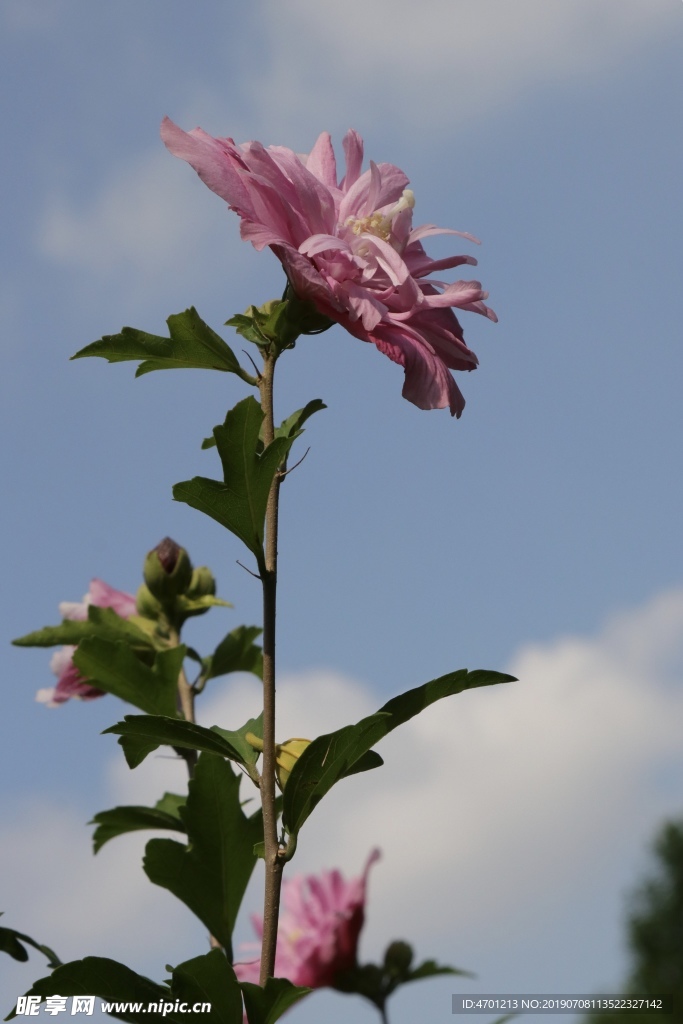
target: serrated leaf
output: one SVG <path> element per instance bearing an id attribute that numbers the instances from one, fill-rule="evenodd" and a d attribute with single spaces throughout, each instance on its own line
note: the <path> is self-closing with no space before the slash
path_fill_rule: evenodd
<path id="1" fill-rule="evenodd" d="M 205 670 L 203 674 L 206 680 L 235 672 L 250 672 L 262 679 L 263 673 L 263 661 L 262 648 L 253 642 L 262 632 L 262 628 L 255 626 L 240 626 L 227 634 L 210 657 L 205 660 Z"/>
<path id="2" fill-rule="evenodd" d="M 177 714 L 177 684 L 186 649 L 183 645 L 156 653 L 153 666 L 149 667 L 141 662 L 125 642 L 112 642 L 93 636 L 82 641 L 73 656 L 74 663 L 83 675 L 97 687 L 120 698 L 150 715 L 160 715 L 173 716 Z"/>
<path id="3" fill-rule="evenodd" d="M 278 978 L 268 978 L 265 987 L 261 987 L 255 984 L 247 982 L 241 983 L 248 1024 L 273 1024 L 293 1005 L 312 991 L 312 989 L 293 985 L 288 979 Z"/>
<path id="4" fill-rule="evenodd" d="M 224 483 L 200 476 L 177 484 L 173 488 L 174 499 L 186 503 L 210 516 L 237 536 L 255 555 L 261 565 L 263 558 L 263 539 L 266 508 L 271 485 L 276 473 L 286 457 L 294 438 L 277 438 L 260 453 L 259 448 L 259 434 L 264 414 L 254 397 L 247 397 L 227 413 L 225 424 L 215 427 L 214 434 L 224 473 Z"/>
<path id="5" fill-rule="evenodd" d="M 305 407 L 296 411 L 283 421 L 275 430 L 275 437 L 292 437 L 297 436 L 301 433 L 303 424 L 315 413 L 328 407 L 321 399 L 315 399 L 308 402 Z"/>
<path id="6" fill-rule="evenodd" d="M 83 621 L 65 620 L 58 626 L 43 628 L 12 641 L 15 646 L 34 646 L 47 647 L 61 644 L 78 645 L 82 640 L 96 636 L 112 641 L 124 640 L 131 646 L 145 648 L 153 648 L 153 643 L 150 637 L 131 621 L 120 617 L 113 609 L 89 605 L 88 610 L 88 619 Z"/>
<path id="7" fill-rule="evenodd" d="M 232 933 L 241 902 L 256 861 L 253 851 L 254 844 L 264 837 L 260 810 L 249 819 L 243 812 L 239 797 L 240 779 L 227 762 L 213 754 L 202 753 L 197 763 L 183 814 L 189 842 L 187 847 L 168 839 L 153 839 L 147 844 L 143 867 L 152 882 L 168 889 L 190 908 L 225 949 L 229 959 L 232 960 Z"/>
<path id="8" fill-rule="evenodd" d="M 134 831 L 146 829 L 160 829 L 169 830 L 185 833 L 185 827 L 178 814 L 172 814 L 160 809 L 158 805 L 154 808 L 130 805 L 118 807 L 97 813 L 89 824 L 97 825 L 93 837 L 93 852 L 97 853 L 105 843 L 114 837 Z"/>
<path id="9" fill-rule="evenodd" d="M 333 785 L 346 775 L 359 758 L 390 732 L 439 699 L 477 687 L 503 682 L 514 681 L 514 677 L 499 673 L 477 670 L 473 672 L 464 669 L 446 675 L 393 698 L 374 714 L 363 719 L 359 722 L 313 740 L 295 763 L 284 791 L 283 827 L 291 834 L 296 834 L 317 804 Z"/>
<path id="10" fill-rule="evenodd" d="M 107 958 L 87 957 L 57 967 L 50 976 L 38 980 L 25 995 L 39 995 L 44 999 L 57 993 L 63 996 L 94 995 L 106 1000 L 121 1002 L 141 1002 L 145 1004 L 156 1002 L 168 1002 L 169 989 L 137 974 L 121 963 Z M 148 1011 L 143 1019 L 150 1024 L 162 1024 L 170 1021 L 174 1024 L 182 1024 L 184 1014 Z M 141 1017 L 135 1012 L 128 1013 L 110 1011 L 116 1018 L 135 1024 L 140 1024 Z M 13 1019 L 17 1015 L 14 1009 L 4 1020 Z"/>
<path id="11" fill-rule="evenodd" d="M 208 953 L 185 962 L 172 969 L 171 994 L 173 1000 L 180 1000 L 190 1005 L 205 1003 L 210 1004 L 210 1012 L 196 1015 L 207 1024 L 242 1024 L 243 1019 L 241 990 L 232 966 L 221 951 L 215 949 Z"/>
<path id="12" fill-rule="evenodd" d="M 249 384 L 256 385 L 256 379 L 242 368 L 234 353 L 227 343 L 202 320 L 193 306 L 181 313 L 170 316 L 167 321 L 170 337 L 165 338 L 125 326 L 119 334 L 104 337 L 77 352 L 71 359 L 95 356 L 105 358 L 111 363 L 142 360 L 136 372 L 136 377 L 155 370 L 180 368 L 211 369 L 234 373 Z"/>
<path id="13" fill-rule="evenodd" d="M 2 926 L 0 930 L 0 951 L 5 952 L 14 959 L 21 962 L 27 961 L 29 956 L 24 944 L 30 945 L 44 955 L 48 961 L 48 966 L 52 968 L 60 966 L 61 961 L 50 947 L 38 943 L 29 936 L 13 929 Z"/>
<path id="14" fill-rule="evenodd" d="M 271 340 L 265 335 L 261 329 L 261 325 L 266 323 L 268 316 L 260 311 L 256 306 L 252 305 L 249 308 L 249 314 L 236 314 L 224 323 L 225 325 L 233 327 L 239 335 L 258 346 L 269 345 Z"/>
<path id="15" fill-rule="evenodd" d="M 163 745 L 212 753 L 241 763 L 245 763 L 239 750 L 229 742 L 217 731 L 177 718 L 171 718 L 159 715 L 146 715 L 140 716 L 126 715 L 123 721 L 103 731 L 121 736 L 119 742 L 123 749 L 129 767 L 134 768 L 152 751 Z"/>

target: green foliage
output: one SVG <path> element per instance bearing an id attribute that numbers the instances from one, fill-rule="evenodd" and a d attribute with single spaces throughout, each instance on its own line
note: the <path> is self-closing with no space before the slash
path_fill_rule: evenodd
<path id="1" fill-rule="evenodd" d="M 269 978 L 263 988 L 255 984 L 246 982 L 241 983 L 248 1024 L 273 1024 L 293 1005 L 313 990 L 308 988 L 294 986 L 288 979 L 276 978 Z"/>
<path id="2" fill-rule="evenodd" d="M 262 628 L 255 626 L 240 626 L 233 630 L 225 636 L 212 655 L 203 660 L 203 675 L 206 680 L 235 672 L 250 672 L 262 679 L 263 673 L 263 663 L 262 648 L 253 642 L 262 632 Z"/>
<path id="3" fill-rule="evenodd" d="M 138 659 L 125 641 L 112 642 L 98 637 L 92 637 L 82 641 L 73 656 L 74 664 L 93 685 L 122 699 L 150 715 L 176 716 L 177 712 L 177 685 L 179 675 L 186 652 L 184 645 L 158 652 L 151 668 Z"/>
<path id="4" fill-rule="evenodd" d="M 274 433 L 276 438 L 286 438 L 299 436 L 303 431 L 303 425 L 314 413 L 328 407 L 319 399 L 309 401 L 306 406 L 298 410 L 281 422 L 280 427 L 276 427 Z M 202 442 L 202 449 L 208 449 L 216 445 L 216 440 L 213 435 Z M 262 443 L 263 427 L 259 436 Z"/>
<path id="5" fill-rule="evenodd" d="M 106 358 L 110 363 L 141 360 L 136 377 L 152 371 L 177 368 L 211 369 L 234 373 L 251 385 L 256 385 L 256 379 L 241 367 L 233 351 L 199 316 L 193 306 L 183 312 L 169 317 L 167 321 L 170 338 L 164 338 L 125 326 L 119 334 L 104 337 L 77 352 L 72 359 L 94 356 Z"/>
<path id="6" fill-rule="evenodd" d="M 657 837 L 654 846 L 656 860 L 655 869 L 636 889 L 630 897 L 627 933 L 631 965 L 630 973 L 624 988 L 624 994 L 646 996 L 673 995 L 673 1013 L 664 1018 L 671 1024 L 683 1024 L 683 820 L 666 823 Z M 586 1017 L 587 1024 L 616 1024 L 625 1018 L 623 1014 L 601 1014 Z M 654 1019 L 652 1014 L 629 1014 L 627 1019 L 637 1024 L 646 1024 Z"/>
<path id="7" fill-rule="evenodd" d="M 143 864 L 145 871 L 152 882 L 168 889 L 190 908 L 225 949 L 228 956 L 232 960 L 231 939 L 235 921 L 247 885 L 256 862 L 253 847 L 263 836 L 261 809 L 249 818 L 243 812 L 239 795 L 240 779 L 224 759 L 204 752 L 198 760 L 194 775 L 190 782 L 187 802 L 181 813 L 188 834 L 188 847 L 169 839 L 152 839 L 147 845 Z"/>
<path id="8" fill-rule="evenodd" d="M 84 639 L 95 637 L 111 641 L 122 640 L 134 648 L 150 649 L 154 645 L 149 635 L 136 626 L 134 622 L 121 618 L 112 608 L 100 608 L 90 604 L 88 608 L 88 619 L 84 621 L 64 620 L 59 626 L 43 628 L 12 641 L 15 646 L 35 646 L 48 647 L 62 644 L 77 645 Z"/>
<path id="9" fill-rule="evenodd" d="M 167 793 L 153 808 L 141 806 L 121 806 L 97 813 L 89 824 L 98 825 L 93 835 L 93 852 L 97 853 L 107 841 L 119 835 L 143 829 L 164 829 L 181 832 L 186 832 L 178 810 L 185 804 L 186 797 Z"/>
<path id="10" fill-rule="evenodd" d="M 315 739 L 298 758 L 285 788 L 283 824 L 290 834 L 296 834 L 322 797 L 342 778 L 352 773 L 352 768 L 379 740 L 437 700 L 474 688 L 514 680 L 510 675 L 480 670 L 470 672 L 464 669 L 446 675 L 393 698 L 374 714 L 356 723 Z"/>
<path id="11" fill-rule="evenodd" d="M 297 435 L 276 438 L 263 451 L 259 438 L 264 413 L 254 398 L 248 396 L 227 413 L 225 423 L 214 428 L 214 434 L 224 473 L 224 483 L 201 476 L 176 484 L 173 490 L 175 500 L 182 501 L 210 516 L 237 536 L 257 558 L 260 567 L 263 563 L 263 545 L 265 516 L 270 488 L 276 473 L 283 463 Z"/>
<path id="12" fill-rule="evenodd" d="M 298 410 L 282 421 L 279 427 L 275 428 L 275 437 L 282 437 L 287 438 L 299 436 L 303 430 L 303 424 L 316 412 L 327 408 L 326 404 L 320 399 L 315 399 L 308 402 L 304 408 Z"/>
<path id="13" fill-rule="evenodd" d="M 59 967 L 61 962 L 53 950 L 46 946 L 38 943 L 30 937 L 13 929 L 5 927 L 0 927 L 0 951 L 5 952 L 14 959 L 21 962 L 27 961 L 29 956 L 24 944 L 28 944 L 46 956 L 50 968 Z"/>
<path id="14" fill-rule="evenodd" d="M 412 946 L 403 941 L 391 942 L 385 953 L 382 965 L 370 964 L 358 965 L 346 972 L 337 979 L 335 986 L 339 991 L 361 995 L 383 1011 L 387 1000 L 400 985 L 438 975 L 473 976 L 467 972 L 459 969 L 441 965 L 432 960 L 425 961 L 416 968 L 412 968 L 413 954 Z"/>
<path id="15" fill-rule="evenodd" d="M 129 715 L 121 722 L 103 731 L 121 736 L 119 741 L 130 769 L 137 767 L 149 753 L 163 745 L 212 753 L 245 765 L 253 764 L 253 751 L 242 737 L 242 730 L 234 733 L 214 727 L 210 729 L 176 718 L 164 717 L 160 715 L 139 716 Z M 242 729 L 247 732 L 257 720 L 251 720 Z M 231 741 L 232 737 L 241 737 L 239 742 Z"/>
<path id="16" fill-rule="evenodd" d="M 197 1013 L 196 1018 L 209 1024 L 242 1024 L 243 1017 L 242 1004 L 242 993 L 232 967 L 221 951 L 215 949 L 210 952 L 183 963 L 172 971 L 170 1001 L 180 1000 L 191 1005 L 204 1002 L 211 1005 L 210 1013 Z M 178 1014 L 188 1020 L 188 1014 Z"/>
<path id="17" fill-rule="evenodd" d="M 38 980 L 26 994 L 40 996 L 44 999 L 57 993 L 63 996 L 86 995 L 95 995 L 107 1000 L 122 1002 L 156 1002 L 169 1000 L 169 989 L 137 974 L 121 963 L 107 958 L 88 957 L 57 967 L 50 976 Z M 182 1015 L 156 1013 L 152 1011 L 145 1014 L 143 1018 L 131 1013 L 112 1014 L 122 1020 L 136 1024 L 142 1021 L 157 1024 L 170 1021 L 174 1024 L 181 1024 Z M 13 1010 L 4 1020 L 13 1019 L 17 1015 Z"/>

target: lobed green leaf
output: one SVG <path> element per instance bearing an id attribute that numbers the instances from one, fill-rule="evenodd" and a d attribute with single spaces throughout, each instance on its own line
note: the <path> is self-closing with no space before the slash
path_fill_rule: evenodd
<path id="1" fill-rule="evenodd" d="M 225 424 L 215 427 L 214 434 L 223 469 L 224 483 L 200 476 L 177 484 L 173 488 L 173 499 L 184 502 L 208 515 L 236 535 L 256 557 L 260 565 L 263 560 L 264 523 L 270 487 L 296 436 L 279 437 L 260 452 L 259 434 L 264 415 L 259 405 L 253 397 L 247 397 L 227 413 Z"/>
<path id="2" fill-rule="evenodd" d="M 262 628 L 255 626 L 240 626 L 233 630 L 225 636 L 212 655 L 204 660 L 204 679 L 209 679 L 235 672 L 250 672 L 262 679 L 263 673 L 263 656 L 261 646 L 253 642 L 262 632 Z"/>
<path id="3" fill-rule="evenodd" d="M 136 377 L 152 371 L 177 368 L 210 369 L 234 373 L 251 385 L 256 385 L 256 379 L 241 367 L 234 353 L 227 343 L 200 318 L 195 308 L 191 307 L 181 313 L 170 316 L 167 321 L 170 337 L 166 338 L 125 326 L 119 334 L 104 337 L 80 350 L 71 358 L 104 357 L 111 363 L 141 360 Z"/>
<path id="4" fill-rule="evenodd" d="M 232 932 L 242 899 L 256 862 L 253 847 L 264 835 L 260 808 L 251 818 L 245 815 L 240 802 L 240 778 L 225 760 L 212 754 L 202 752 L 189 785 L 188 798 L 183 813 L 189 843 L 187 847 L 171 839 L 153 839 L 147 843 L 143 867 L 152 882 L 170 890 L 198 917 L 225 949 L 228 958 L 232 960 Z"/>
<path id="5" fill-rule="evenodd" d="M 38 630 L 12 641 L 15 646 L 36 646 L 47 647 L 61 644 L 78 645 L 82 640 L 96 636 L 110 641 L 121 640 L 134 647 L 153 648 L 153 642 L 149 635 L 141 630 L 132 620 L 121 618 L 112 608 L 100 608 L 90 604 L 88 608 L 88 619 L 84 621 L 65 620 L 59 625 Z"/>

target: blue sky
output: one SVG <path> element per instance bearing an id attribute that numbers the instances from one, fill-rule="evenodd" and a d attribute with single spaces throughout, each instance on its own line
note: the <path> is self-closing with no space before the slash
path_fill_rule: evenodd
<path id="1" fill-rule="evenodd" d="M 222 3 L 3 0 L 0 12 L 5 141 L 2 279 L 5 558 L 3 841 L 6 921 L 71 957 L 103 951 L 157 977 L 167 962 L 203 949 L 201 933 L 141 876 L 139 836 L 92 859 L 84 823 L 99 808 L 169 787 L 173 764 L 159 761 L 145 784 L 118 763 L 116 744 L 100 734 L 124 709 L 112 699 L 49 710 L 33 702 L 34 691 L 51 683 L 47 652 L 11 649 L 8 639 L 57 620 L 57 604 L 83 596 L 93 575 L 134 592 L 145 552 L 167 533 L 212 567 L 235 612 L 218 611 L 193 626 L 192 639 L 207 650 L 238 622 L 259 622 L 257 584 L 234 563 L 242 551 L 217 525 L 170 498 L 174 481 L 216 473 L 215 453 L 199 451 L 201 440 L 245 392 L 218 373 L 153 374 L 134 381 L 131 366 L 67 360 L 81 346 L 128 323 L 161 334 L 166 316 L 193 304 L 216 330 L 233 313 L 281 293 L 278 261 L 240 242 L 237 220 L 158 139 L 163 114 L 185 127 L 308 150 L 321 130 L 330 130 L 337 145 L 350 125 L 365 137 L 367 157 L 401 165 L 416 194 L 415 220 L 471 231 L 484 242 L 474 252 L 499 325 L 468 315 L 463 326 L 481 367 L 458 380 L 468 404 L 461 420 L 418 410 L 401 399 L 401 369 L 339 329 L 300 342 L 281 364 L 278 407 L 282 417 L 316 396 L 328 403 L 304 435 L 311 452 L 283 489 L 280 660 L 289 736 L 338 726 L 401 690 L 460 666 L 514 670 L 522 681 L 505 691 L 459 697 L 387 750 L 383 780 L 331 800 L 297 858 L 305 871 L 336 864 L 352 875 L 377 843 L 385 858 L 374 870 L 365 954 L 372 956 L 397 933 L 415 939 L 420 952 L 471 967 L 488 991 L 590 990 L 617 984 L 625 969 L 619 926 L 621 894 L 645 863 L 645 845 L 662 815 L 679 813 L 683 755 L 674 728 L 682 696 L 681 434 L 679 292 L 683 4 L 678 0 L 477 0 L 400 0 L 256 2 L 235 12 Z M 451 981 L 397 996 L 392 1023 L 449 1014 Z M 253 698 L 240 681 L 208 695 L 206 716 L 230 726 Z M 33 958 L 29 966 L 0 962 L 3 998 L 13 999 L 41 970 Z M 349 1005 L 339 997 L 318 995 L 291 1018 L 341 1020 Z M 430 852 L 405 845 L 407 791 Z M 408 742 L 423 751 L 420 770 L 402 767 Z M 84 910 L 73 909 L 78 878 L 88 882 Z M 435 239 L 429 252 L 451 253 L 453 242 Z"/>

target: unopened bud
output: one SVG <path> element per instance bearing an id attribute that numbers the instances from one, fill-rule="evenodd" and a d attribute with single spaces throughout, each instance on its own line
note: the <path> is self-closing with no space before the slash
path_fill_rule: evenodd
<path id="1" fill-rule="evenodd" d="M 404 941 L 399 940 L 391 943 L 385 951 L 384 960 L 385 967 L 393 973 L 401 977 L 405 976 L 409 971 L 413 958 L 413 950 L 411 946 Z"/>
<path id="2" fill-rule="evenodd" d="M 146 618 L 156 620 L 162 612 L 162 608 L 161 604 L 145 584 L 141 584 L 137 592 L 136 599 L 136 607 L 138 614 Z"/>
<path id="3" fill-rule="evenodd" d="M 292 738 L 281 744 L 276 744 L 275 750 L 276 758 L 276 775 L 281 790 L 283 790 L 294 766 L 299 757 L 310 744 L 310 740 L 302 738 Z M 264 748 L 263 740 L 250 732 L 246 732 L 245 738 L 252 748 L 260 753 Z"/>
<path id="4" fill-rule="evenodd" d="M 148 554 L 145 560 L 143 571 L 144 580 L 152 595 L 163 604 L 167 604 L 186 592 L 191 583 L 193 568 L 186 550 L 167 537 Z"/>
<path id="5" fill-rule="evenodd" d="M 191 599 L 195 599 L 199 597 L 216 595 L 216 581 L 210 569 L 204 565 L 195 569 L 192 574 L 191 581 L 186 596 Z"/>
<path id="6" fill-rule="evenodd" d="M 276 744 L 276 774 L 281 790 L 284 790 L 290 774 L 295 764 L 299 757 L 310 744 L 311 740 L 300 738 L 292 738 L 281 744 Z"/>

